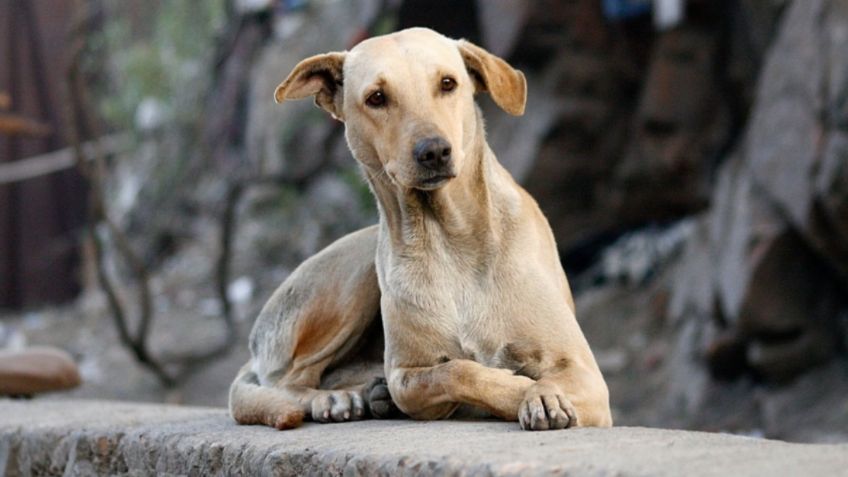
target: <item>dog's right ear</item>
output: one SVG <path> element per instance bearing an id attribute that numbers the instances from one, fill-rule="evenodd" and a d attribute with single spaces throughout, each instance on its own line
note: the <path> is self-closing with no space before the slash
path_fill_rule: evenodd
<path id="1" fill-rule="evenodd" d="M 299 99 L 314 95 L 316 104 L 337 119 L 343 120 L 342 111 L 343 67 L 346 52 L 332 52 L 311 57 L 301 61 L 295 67 L 285 80 L 275 89 L 274 96 L 276 102 L 281 103 L 286 100 Z"/>

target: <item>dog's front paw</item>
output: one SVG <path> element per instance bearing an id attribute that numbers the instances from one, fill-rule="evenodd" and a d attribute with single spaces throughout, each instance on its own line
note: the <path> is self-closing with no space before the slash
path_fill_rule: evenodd
<path id="1" fill-rule="evenodd" d="M 328 422 L 343 422 L 365 418 L 365 405 L 361 395 L 357 392 L 353 391 L 338 390 L 340 391 L 323 391 L 313 398 L 311 404 L 311 416 L 314 421 L 325 423 Z"/>
<path id="2" fill-rule="evenodd" d="M 520 405 L 518 415 L 521 428 L 525 430 L 545 430 L 562 429 L 577 426 L 577 419 L 574 407 L 567 397 L 551 386 L 535 385 L 528 390 L 524 400 Z"/>
<path id="3" fill-rule="evenodd" d="M 391 397 L 385 378 L 381 377 L 377 377 L 370 383 L 365 388 L 363 393 L 367 402 L 372 416 L 377 419 L 384 419 L 402 416 L 401 412 L 396 406 Z"/>

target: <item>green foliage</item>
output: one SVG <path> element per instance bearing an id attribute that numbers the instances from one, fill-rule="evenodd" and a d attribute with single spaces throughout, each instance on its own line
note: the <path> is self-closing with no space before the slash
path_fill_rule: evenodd
<path id="1" fill-rule="evenodd" d="M 383 15 L 377 22 L 373 29 L 372 34 L 376 36 L 387 34 L 396 31 L 398 22 L 396 17 L 393 15 Z"/>
<path id="2" fill-rule="evenodd" d="M 150 12 L 128 14 L 127 4 L 110 4 L 103 30 L 96 42 L 100 47 L 108 74 L 109 91 L 101 95 L 100 109 L 107 121 L 122 128 L 130 127 L 138 105 L 146 98 L 152 98 L 167 106 L 168 111 L 177 122 L 183 123 L 195 121 L 202 105 L 200 94 L 209 78 L 209 63 L 214 50 L 215 41 L 226 21 L 225 0 L 164 0 L 147 4 Z M 142 32 L 136 23 L 150 23 L 148 30 Z"/>

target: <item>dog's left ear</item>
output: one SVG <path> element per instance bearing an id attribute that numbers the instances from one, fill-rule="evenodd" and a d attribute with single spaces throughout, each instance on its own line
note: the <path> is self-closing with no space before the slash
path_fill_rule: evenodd
<path id="1" fill-rule="evenodd" d="M 526 81 L 523 73 L 511 67 L 507 62 L 476 45 L 465 40 L 458 40 L 457 45 L 466 67 L 476 86 L 476 92 L 489 92 L 496 104 L 509 114 L 519 116 L 524 113 L 527 91 Z"/>
<path id="2" fill-rule="evenodd" d="M 286 100 L 305 98 L 314 94 L 316 104 L 339 120 L 343 119 L 342 110 L 343 68 L 345 56 L 345 52 L 331 52 L 310 57 L 299 62 L 289 75 L 275 90 L 274 95 L 276 103 L 281 103 Z"/>

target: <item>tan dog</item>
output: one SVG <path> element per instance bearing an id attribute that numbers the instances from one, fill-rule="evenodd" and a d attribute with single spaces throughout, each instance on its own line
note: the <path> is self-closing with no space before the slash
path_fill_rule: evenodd
<path id="1" fill-rule="evenodd" d="M 379 203 L 380 224 L 348 235 L 302 264 L 277 290 L 256 321 L 250 340 L 252 357 L 231 386 L 230 409 L 237 422 L 286 428 L 298 425 L 305 416 L 323 422 L 391 415 L 393 405 L 416 420 L 448 418 L 462 405 L 481 409 L 532 430 L 611 425 L 607 386 L 575 318 L 573 300 L 548 223 L 535 202 L 499 164 L 486 142 L 482 116 L 473 99 L 474 92 L 489 91 L 496 104 L 512 115 L 522 115 L 526 98 L 525 77 L 499 58 L 468 42 L 451 40 L 429 30 L 416 28 L 366 40 L 351 50 L 315 56 L 300 62 L 274 93 L 278 102 L 314 96 L 317 104 L 345 123 L 347 141 Z M 385 372 L 386 380 L 372 380 Z"/>

